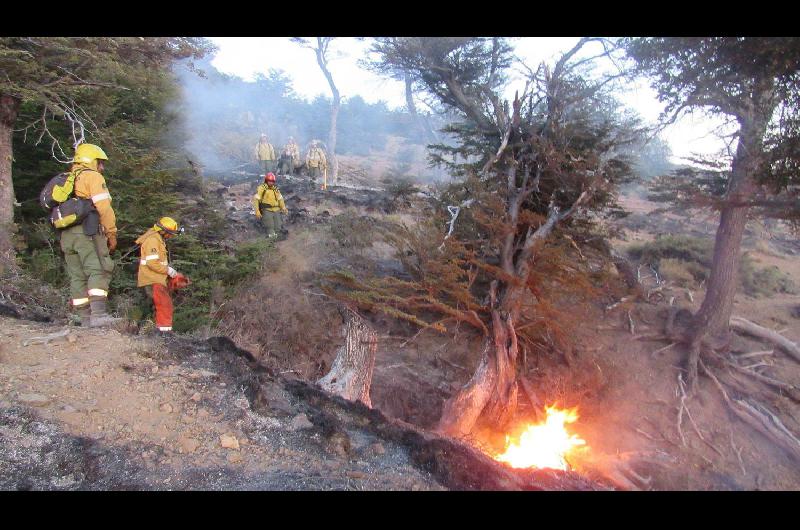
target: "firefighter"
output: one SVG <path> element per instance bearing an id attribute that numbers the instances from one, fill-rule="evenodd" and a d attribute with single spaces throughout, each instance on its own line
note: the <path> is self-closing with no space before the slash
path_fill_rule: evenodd
<path id="1" fill-rule="evenodd" d="M 115 213 L 111 205 L 112 199 L 103 176 L 104 164 L 108 159 L 103 150 L 96 145 L 83 143 L 77 146 L 70 171 L 76 174 L 74 182 L 74 196 L 91 200 L 95 209 L 81 223 L 64 229 L 60 231 L 60 245 L 65 257 L 65 266 L 70 282 L 71 303 L 83 326 L 100 327 L 117 323 L 120 319 L 111 317 L 107 311 L 107 297 L 114 264 L 110 254 L 117 248 L 117 230 Z"/>
<path id="2" fill-rule="evenodd" d="M 281 153 L 279 173 L 293 175 L 296 168 L 300 166 L 300 157 L 299 148 L 293 137 L 290 136 Z"/>
<path id="3" fill-rule="evenodd" d="M 153 302 L 155 313 L 155 322 L 158 332 L 163 335 L 171 334 L 173 322 L 173 306 L 170 291 L 188 285 L 188 278 L 176 271 L 169 263 L 169 254 L 164 241 L 184 232 L 173 218 L 163 216 L 156 224 L 136 240 L 136 244 L 140 245 L 140 261 L 138 271 L 137 286 L 145 289 L 147 295 Z"/>
<path id="4" fill-rule="evenodd" d="M 252 199 L 256 217 L 261 220 L 266 230 L 269 238 L 276 238 L 282 229 L 282 221 L 281 214 L 288 213 L 284 200 L 279 190 L 275 184 L 277 179 L 273 173 L 267 173 L 264 178 L 264 183 L 258 186 L 257 190 Z"/>
<path id="5" fill-rule="evenodd" d="M 324 151 L 320 146 L 320 140 L 313 140 L 309 149 L 306 155 L 306 165 L 312 182 L 316 182 L 317 178 L 322 175 L 327 168 L 327 159 Z"/>
<path id="6" fill-rule="evenodd" d="M 261 168 L 264 173 L 275 171 L 276 159 L 275 152 L 273 146 L 268 141 L 267 134 L 262 134 L 258 143 L 255 147 L 255 156 L 258 161 Z"/>

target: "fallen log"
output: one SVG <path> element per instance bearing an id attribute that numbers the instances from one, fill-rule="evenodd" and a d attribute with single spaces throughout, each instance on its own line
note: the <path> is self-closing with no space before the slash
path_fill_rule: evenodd
<path id="1" fill-rule="evenodd" d="M 730 327 L 735 330 L 752 335 L 765 340 L 777 346 L 793 357 L 796 361 L 800 362 L 800 346 L 776 332 L 767 328 L 740 317 L 732 317 L 730 320 Z"/>
<path id="2" fill-rule="evenodd" d="M 360 401 L 352 401 L 324 391 L 319 386 L 297 379 L 287 379 L 252 360 L 253 355 L 237 347 L 228 338 L 218 338 L 209 341 L 215 353 L 213 359 L 244 388 L 245 394 L 255 411 L 263 410 L 270 397 L 264 393 L 270 388 L 280 388 L 297 400 L 299 409 L 305 413 L 325 440 L 346 439 L 355 431 L 368 432 L 384 441 L 403 446 L 415 467 L 429 473 L 443 486 L 457 490 L 605 490 L 609 488 L 576 472 L 552 470 L 516 470 L 498 462 L 467 442 L 438 434 L 386 416 L 379 410 L 370 408 Z"/>

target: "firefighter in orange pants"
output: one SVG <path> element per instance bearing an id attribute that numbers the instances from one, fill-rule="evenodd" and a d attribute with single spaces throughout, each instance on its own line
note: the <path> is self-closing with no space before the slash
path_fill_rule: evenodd
<path id="1" fill-rule="evenodd" d="M 154 226 L 136 240 L 136 244 L 140 245 L 140 263 L 138 271 L 137 286 L 144 287 L 149 298 L 153 300 L 155 311 L 155 323 L 158 330 L 161 334 L 168 334 L 172 332 L 173 317 L 173 305 L 169 288 L 173 290 L 188 285 L 188 279 L 169 265 L 169 255 L 164 241 L 183 232 L 183 228 L 173 219 L 169 217 L 162 217 Z"/>

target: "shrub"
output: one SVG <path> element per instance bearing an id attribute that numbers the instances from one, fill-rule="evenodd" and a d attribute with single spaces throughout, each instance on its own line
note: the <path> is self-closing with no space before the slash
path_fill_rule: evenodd
<path id="1" fill-rule="evenodd" d="M 708 271 L 695 262 L 690 262 L 678 259 L 666 258 L 660 261 L 659 271 L 662 276 L 676 285 L 682 287 L 693 287 L 697 279 L 704 279 Z"/>
<path id="2" fill-rule="evenodd" d="M 353 211 L 349 211 L 332 218 L 330 225 L 331 237 L 335 241 L 343 248 L 355 250 L 360 252 L 372 246 L 375 242 L 375 230 L 377 222 L 374 218 L 367 216 L 362 216 Z"/>
<path id="3" fill-rule="evenodd" d="M 740 281 L 741 287 L 747 295 L 755 297 L 763 297 L 770 296 L 777 293 L 796 294 L 799 292 L 796 286 L 790 276 L 782 272 L 778 267 L 773 266 L 757 269 L 753 260 L 746 254 L 742 260 L 740 268 Z"/>
<path id="4" fill-rule="evenodd" d="M 713 255 L 713 241 L 709 239 L 704 239 L 685 236 L 661 236 L 650 242 L 631 246 L 628 250 L 630 256 L 644 263 L 648 263 L 658 268 L 662 259 L 669 258 L 695 263 L 707 268 L 711 266 Z"/>

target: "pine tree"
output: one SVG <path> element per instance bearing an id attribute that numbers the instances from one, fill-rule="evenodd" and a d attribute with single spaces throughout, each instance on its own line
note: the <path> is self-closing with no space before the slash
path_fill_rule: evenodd
<path id="1" fill-rule="evenodd" d="M 689 382 L 695 386 L 699 354 L 704 347 L 724 348 L 730 339 L 730 321 L 736 288 L 742 238 L 748 217 L 763 213 L 795 220 L 800 216 L 799 183 L 800 149 L 800 39 L 736 37 L 688 38 L 637 38 L 627 40 L 628 54 L 637 61 L 640 72 L 650 76 L 661 100 L 667 103 L 664 120 L 671 121 L 687 109 L 700 108 L 730 118 L 736 126 L 736 146 L 728 169 L 717 173 L 725 182 L 725 194 L 705 198 L 721 213 L 715 241 L 713 263 L 704 301 L 686 338 L 689 348 Z M 704 173 L 704 182 L 708 182 L 708 173 Z M 697 198 L 702 194 L 688 192 Z"/>

